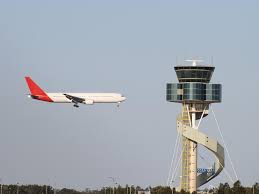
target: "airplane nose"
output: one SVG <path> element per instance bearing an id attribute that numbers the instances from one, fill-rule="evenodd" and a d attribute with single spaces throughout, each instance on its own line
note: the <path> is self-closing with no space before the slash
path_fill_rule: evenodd
<path id="1" fill-rule="evenodd" d="M 123 102 L 124 101 L 127 99 L 127 98 L 123 96 L 122 98 L 121 96 Z"/>

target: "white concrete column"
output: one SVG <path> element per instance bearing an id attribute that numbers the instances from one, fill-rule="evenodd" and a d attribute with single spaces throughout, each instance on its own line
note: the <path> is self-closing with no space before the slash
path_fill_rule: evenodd
<path id="1" fill-rule="evenodd" d="M 189 152 L 190 160 L 189 166 L 190 164 L 189 179 L 190 193 L 197 190 L 197 156 L 197 143 L 192 141 L 190 141 L 190 147 Z M 191 112 L 192 112 L 191 114 L 192 128 L 196 128 L 196 116 L 195 107 L 192 107 Z"/>

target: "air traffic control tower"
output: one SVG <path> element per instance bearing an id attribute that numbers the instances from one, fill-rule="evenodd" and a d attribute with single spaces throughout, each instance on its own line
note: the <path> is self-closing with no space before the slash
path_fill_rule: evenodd
<path id="1" fill-rule="evenodd" d="M 209 83 L 211 79 L 215 67 L 211 66 L 205 66 L 197 65 L 198 60 L 186 60 L 192 62 L 192 65 L 187 66 L 183 65 L 174 67 L 179 83 L 167 83 L 167 90 L 166 97 L 167 101 L 171 102 L 182 103 L 182 109 L 181 114 L 178 115 L 177 120 L 177 130 L 180 134 L 182 138 L 181 149 L 182 147 L 181 158 L 181 169 L 180 184 L 178 188 L 180 190 L 182 189 L 191 193 L 197 190 L 197 188 L 208 182 L 219 174 L 224 169 L 224 148 L 214 139 L 203 133 L 198 129 L 202 118 L 208 115 L 209 109 L 209 105 L 212 103 L 217 103 L 221 102 L 221 84 L 213 84 Z M 197 158 L 198 144 L 202 145 L 213 153 L 216 157 L 215 163 L 206 168 L 197 168 Z"/>

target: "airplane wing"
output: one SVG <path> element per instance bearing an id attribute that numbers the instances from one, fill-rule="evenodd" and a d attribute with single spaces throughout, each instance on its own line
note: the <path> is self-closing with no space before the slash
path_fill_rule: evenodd
<path id="1" fill-rule="evenodd" d="M 73 103 L 81 103 L 85 102 L 85 99 L 83 98 L 78 97 L 66 94 L 64 94 L 66 98 L 69 98 L 67 99 L 72 100 Z"/>

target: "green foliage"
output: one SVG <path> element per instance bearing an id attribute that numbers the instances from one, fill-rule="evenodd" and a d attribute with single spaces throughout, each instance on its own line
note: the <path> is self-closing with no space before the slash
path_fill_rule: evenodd
<path id="1" fill-rule="evenodd" d="M 46 194 L 46 187 L 48 194 L 137 194 L 137 191 L 150 191 L 151 194 L 190 194 L 190 193 L 183 190 L 177 192 L 174 187 L 172 192 L 171 187 L 160 186 L 152 187 L 150 186 L 143 190 L 141 187 L 137 186 L 126 185 L 125 187 L 120 186 L 120 185 L 115 188 L 111 187 L 104 187 L 99 190 L 94 190 L 86 189 L 83 191 L 79 191 L 72 189 L 64 188 L 60 190 L 56 190 L 54 193 L 54 189 L 50 186 L 42 185 L 19 185 L 21 186 L 13 185 L 3 185 L 3 194 L 17 194 L 17 189 L 19 192 L 19 194 Z M 227 183 L 220 183 L 218 188 L 207 190 L 209 189 L 205 189 L 202 193 L 213 194 L 259 194 L 259 183 L 256 183 L 250 187 L 246 187 L 242 186 L 240 181 L 236 181 L 232 187 Z M 201 192 L 193 192 L 192 194 L 196 194 Z"/>
<path id="2" fill-rule="evenodd" d="M 246 192 L 245 188 L 242 186 L 240 181 L 239 180 L 235 182 L 232 189 L 233 193 L 234 194 L 245 194 Z"/>
<path id="3" fill-rule="evenodd" d="M 151 190 L 151 194 L 172 194 L 172 191 L 170 187 L 157 186 L 157 187 L 152 188 Z"/>

